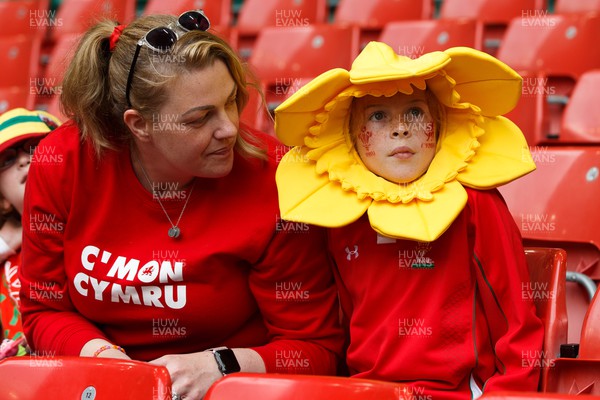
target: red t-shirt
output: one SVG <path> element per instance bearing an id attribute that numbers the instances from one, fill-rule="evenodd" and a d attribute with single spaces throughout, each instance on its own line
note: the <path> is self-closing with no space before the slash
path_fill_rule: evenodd
<path id="1" fill-rule="evenodd" d="M 47 155 L 31 165 L 27 184 L 23 222 L 22 310 L 25 333 L 35 350 L 53 354 L 78 355 L 83 345 L 93 338 L 104 338 L 123 347 L 133 359 L 151 360 L 166 354 L 191 353 L 217 346 L 252 347 L 262 356 L 269 372 L 335 373 L 336 355 L 341 351 L 342 335 L 338 324 L 337 297 L 326 253 L 324 231 L 315 227 L 286 225 L 280 220 L 274 176 L 276 168 L 275 154 L 284 147 L 265 135 L 253 132 L 269 145 L 270 160 L 265 163 L 236 156 L 232 173 L 221 179 L 198 179 L 180 224 L 181 238 L 172 240 L 167 234 L 170 224 L 159 204 L 137 179 L 132 168 L 129 150 L 106 151 L 99 161 L 88 142 L 82 142 L 77 127 L 67 123 L 48 135 L 36 150 Z M 176 220 L 189 193 L 175 190 L 161 200 L 172 220 Z"/>
<path id="2" fill-rule="evenodd" d="M 446 232 L 436 241 L 429 243 L 383 238 L 371 229 L 366 216 L 347 226 L 329 231 L 330 251 L 336 261 L 341 303 L 348 321 L 350 337 L 347 360 L 350 373 L 355 377 L 409 383 L 410 387 L 406 393 L 420 399 L 471 399 L 471 377 L 482 391 L 499 390 L 536 391 L 543 336 L 543 328 L 530 298 L 523 295 L 523 286 L 529 282 L 529 275 L 518 229 L 498 192 L 467 189 L 468 204 Z"/>

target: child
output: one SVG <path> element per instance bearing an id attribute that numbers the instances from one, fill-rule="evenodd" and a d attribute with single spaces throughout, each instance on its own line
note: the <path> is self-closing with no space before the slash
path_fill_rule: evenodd
<path id="1" fill-rule="evenodd" d="M 0 270 L 1 274 L 0 293 L 0 325 L 2 329 L 2 344 L 0 348 L 0 359 L 15 355 L 22 355 L 26 353 L 26 345 L 21 324 L 20 315 L 18 311 L 20 283 L 17 275 L 17 271 L 21 262 L 20 251 L 22 235 L 21 219 L 26 179 L 34 150 L 41 138 L 60 124 L 57 118 L 43 111 L 30 111 L 20 108 L 8 111 L 0 116 L 0 205 L 2 217 L 2 225 L 0 229 Z"/>
<path id="2" fill-rule="evenodd" d="M 276 132 L 285 145 L 297 146 L 284 156 L 276 174 L 283 219 L 329 227 L 329 250 L 337 265 L 336 276 L 349 338 L 346 359 L 351 376 L 407 383 L 406 393 L 410 398 L 433 399 L 471 399 L 493 390 L 536 391 L 539 373 L 534 366 L 541 352 L 543 328 L 532 303 L 522 298 L 521 287 L 529 278 L 519 231 L 496 187 L 535 170 L 521 131 L 503 116 L 518 103 L 522 78 L 507 66 L 487 54 L 466 47 L 426 54 L 415 60 L 399 56 L 386 44 L 371 42 L 356 59 L 350 71 L 336 68 L 317 77 L 275 110 Z"/>

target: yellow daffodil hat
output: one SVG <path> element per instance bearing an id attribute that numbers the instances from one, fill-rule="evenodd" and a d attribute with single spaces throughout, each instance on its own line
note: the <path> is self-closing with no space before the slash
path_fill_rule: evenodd
<path id="1" fill-rule="evenodd" d="M 429 242 L 438 238 L 451 224 L 463 209 L 468 198 L 463 186 L 479 189 L 491 189 L 523 176 L 535 169 L 526 140 L 518 127 L 502 115 L 512 110 L 520 98 L 522 79 L 514 70 L 490 55 L 470 48 L 458 47 L 429 53 L 415 59 L 398 55 L 386 43 L 370 42 L 354 61 L 350 71 L 339 68 L 325 72 L 301 88 L 275 110 L 275 132 L 284 145 L 294 146 L 281 160 L 276 176 L 282 219 L 328 227 L 340 227 L 354 222 L 366 212 L 373 229 L 384 236 Z M 414 87 L 423 90 L 428 87 L 441 103 L 444 117 L 439 130 L 435 156 L 427 171 L 415 181 L 404 184 L 393 183 L 370 172 L 364 165 L 353 146 L 349 133 L 350 106 L 353 98 L 365 96 L 392 96 L 399 92 L 411 94 Z"/>

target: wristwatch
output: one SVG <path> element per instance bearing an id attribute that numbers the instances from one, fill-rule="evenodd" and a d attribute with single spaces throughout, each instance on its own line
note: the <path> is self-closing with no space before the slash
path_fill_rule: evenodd
<path id="1" fill-rule="evenodd" d="M 218 347 L 210 350 L 214 356 L 219 370 L 223 376 L 233 373 L 242 371 L 233 351 L 226 347 Z"/>

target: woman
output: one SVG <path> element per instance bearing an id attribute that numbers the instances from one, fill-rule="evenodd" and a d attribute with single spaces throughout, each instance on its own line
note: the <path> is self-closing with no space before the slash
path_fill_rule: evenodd
<path id="1" fill-rule="evenodd" d="M 22 283 L 24 332 L 38 353 L 138 359 L 168 367 L 175 392 L 185 398 L 200 398 L 218 377 L 235 371 L 333 374 L 341 344 L 336 296 L 323 248 L 323 233 L 315 227 L 293 231 L 280 221 L 274 180 L 276 141 L 239 125 L 239 115 L 247 100 L 246 75 L 237 56 L 223 40 L 206 31 L 209 22 L 200 11 L 190 11 L 179 16 L 145 16 L 124 27 L 106 21 L 90 29 L 82 40 L 65 75 L 61 103 L 72 120 L 44 140 L 36 151 L 60 156 L 60 162 L 31 165 L 25 202 Z"/>

